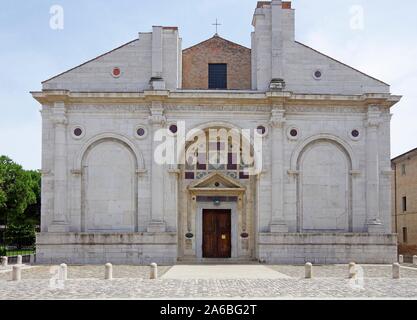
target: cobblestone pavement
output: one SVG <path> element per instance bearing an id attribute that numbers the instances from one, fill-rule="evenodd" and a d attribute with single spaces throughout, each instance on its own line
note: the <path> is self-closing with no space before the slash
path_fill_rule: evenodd
<path id="1" fill-rule="evenodd" d="M 313 266 L 313 276 L 319 278 L 346 278 L 348 274 L 348 265 L 333 265 L 329 266 Z M 392 276 L 392 266 L 388 265 L 357 265 L 357 269 L 362 270 L 364 278 L 386 278 Z M 272 269 L 279 272 L 290 276 L 294 278 L 304 278 L 304 266 L 268 266 Z M 401 276 L 404 278 L 417 278 L 417 269 L 411 268 L 407 268 L 401 267 Z"/>
<path id="2" fill-rule="evenodd" d="M 114 266 L 114 275 L 116 279 L 109 281 L 102 280 L 104 267 L 97 266 L 69 267 L 69 279 L 64 284 L 51 279 L 50 267 L 35 267 L 22 272 L 22 282 L 10 282 L 10 273 L 0 274 L 0 299 L 182 299 L 193 298 L 208 299 L 271 298 L 280 299 L 303 298 L 408 298 L 417 299 L 417 269 L 407 268 L 401 268 L 402 279 L 398 280 L 391 279 L 391 266 L 372 266 L 362 266 L 364 277 L 354 281 L 347 279 L 347 266 L 314 266 L 314 280 L 303 279 L 303 266 L 268 266 L 270 268 L 288 276 L 292 278 L 264 279 L 244 279 L 244 273 L 241 279 L 167 279 L 149 280 L 149 267 L 119 266 Z M 160 275 L 167 271 L 170 267 L 158 267 Z"/>
<path id="3" fill-rule="evenodd" d="M 68 266 L 68 279 L 104 279 L 104 266 Z M 149 278 L 150 270 L 148 266 L 129 266 L 125 265 L 121 266 L 113 265 L 113 278 L 135 278 L 144 279 Z M 57 266 L 38 266 L 31 268 L 22 270 L 22 279 L 40 280 L 41 279 L 51 279 L 58 270 Z M 1 289 L 1 280 L 10 280 L 11 276 L 10 272 L 6 273 L 0 273 L 0 291 Z M 161 276 L 172 267 L 160 266 L 158 268 L 158 274 Z"/>

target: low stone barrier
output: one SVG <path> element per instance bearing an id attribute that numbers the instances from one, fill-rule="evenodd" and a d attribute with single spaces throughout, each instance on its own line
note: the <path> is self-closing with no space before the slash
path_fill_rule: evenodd
<path id="1" fill-rule="evenodd" d="M 312 268 L 312 264 L 310 263 L 306 263 L 305 266 L 305 278 L 307 279 L 311 279 L 313 276 L 312 272 L 313 272 Z"/>
<path id="2" fill-rule="evenodd" d="M 4 256 L 2 257 L 1 258 L 1 267 L 7 267 L 8 265 L 8 257 Z"/>
<path id="3" fill-rule="evenodd" d="M 61 264 L 59 268 L 59 280 L 66 281 L 68 278 L 68 268 L 66 264 Z"/>
<path id="4" fill-rule="evenodd" d="M 350 263 L 349 264 L 349 270 L 348 277 L 349 279 L 353 279 L 356 275 L 356 263 L 352 262 Z"/>
<path id="5" fill-rule="evenodd" d="M 22 267 L 19 265 L 15 265 L 14 267 L 13 265 L 12 272 L 12 281 L 21 281 L 21 273 Z"/>
<path id="6" fill-rule="evenodd" d="M 400 264 L 398 263 L 394 263 L 392 267 L 392 278 L 395 279 L 400 279 Z"/>
<path id="7" fill-rule="evenodd" d="M 112 280 L 113 278 L 113 267 L 111 263 L 107 263 L 105 266 L 105 280 Z"/>
<path id="8" fill-rule="evenodd" d="M 150 266 L 150 279 L 158 279 L 158 272 L 157 265 L 156 263 L 152 263 Z"/>

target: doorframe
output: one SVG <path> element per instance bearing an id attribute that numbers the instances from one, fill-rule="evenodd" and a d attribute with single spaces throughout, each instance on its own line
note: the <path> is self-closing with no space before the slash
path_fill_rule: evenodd
<path id="1" fill-rule="evenodd" d="M 199 202 L 197 207 L 196 222 L 195 231 L 196 229 L 196 251 L 198 259 L 203 259 L 203 210 L 230 210 L 231 214 L 231 258 L 237 258 L 239 249 L 238 248 L 238 218 L 237 203 L 228 203 L 224 202 L 219 205 L 216 205 L 211 202 Z"/>

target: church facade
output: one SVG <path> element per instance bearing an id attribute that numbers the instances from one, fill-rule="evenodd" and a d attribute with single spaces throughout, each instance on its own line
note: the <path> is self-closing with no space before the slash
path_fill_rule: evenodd
<path id="1" fill-rule="evenodd" d="M 294 13 L 290 2 L 274 0 L 258 2 L 253 19 L 252 46 L 248 48 L 224 39 L 218 35 L 183 51 L 178 28 L 156 26 L 133 41 L 44 82 L 41 91 L 31 93 L 42 106 L 42 204 L 41 231 L 37 236 L 37 262 L 44 263 L 96 264 L 109 262 L 135 264 L 221 261 L 259 261 L 263 263 L 342 263 L 353 261 L 360 263 L 393 263 L 397 254 L 397 236 L 392 233 L 391 218 L 390 109 L 401 98 L 391 94 L 389 85 L 325 55 L 295 40 Z"/>

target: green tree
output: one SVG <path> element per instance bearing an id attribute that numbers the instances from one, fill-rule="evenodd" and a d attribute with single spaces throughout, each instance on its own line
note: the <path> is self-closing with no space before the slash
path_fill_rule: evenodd
<path id="1" fill-rule="evenodd" d="M 19 230 L 27 234 L 29 229 L 33 229 L 40 213 L 36 205 L 38 200 L 40 204 L 40 174 L 33 171 L 26 171 L 19 165 L 14 162 L 9 158 L 5 156 L 0 156 L 0 217 L 2 225 L 11 226 L 13 230 Z M 16 231 L 12 234 L 17 235 Z"/>
<path id="2" fill-rule="evenodd" d="M 35 195 L 36 201 L 33 203 L 28 205 L 24 213 L 24 222 L 29 223 L 35 225 L 40 225 L 41 207 L 41 173 L 38 171 L 27 171 L 31 178 L 31 189 Z"/>
<path id="3" fill-rule="evenodd" d="M 3 189 L 2 184 L 3 186 L 3 181 L 1 175 L 0 178 L 0 208 L 1 208 L 5 205 L 6 199 L 6 195 Z"/>

